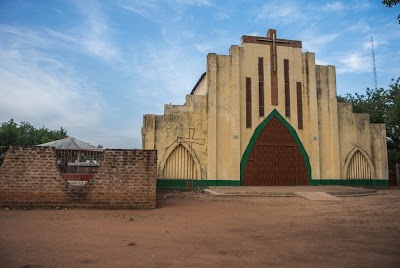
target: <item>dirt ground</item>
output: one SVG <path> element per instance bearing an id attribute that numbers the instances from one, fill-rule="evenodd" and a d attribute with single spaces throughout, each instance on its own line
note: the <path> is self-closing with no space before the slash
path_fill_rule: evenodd
<path id="1" fill-rule="evenodd" d="M 400 267 L 400 188 L 380 191 L 383 195 L 341 198 L 341 201 L 312 201 L 296 197 L 216 197 L 203 193 L 194 192 L 170 193 L 159 193 L 158 208 L 153 210 L 105 210 L 67 209 L 0 210 L 0 267 L 268 267 Z"/>

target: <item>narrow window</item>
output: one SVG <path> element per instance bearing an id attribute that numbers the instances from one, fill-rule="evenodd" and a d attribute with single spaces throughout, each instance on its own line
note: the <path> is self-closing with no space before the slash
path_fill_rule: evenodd
<path id="1" fill-rule="evenodd" d="M 278 101 L 278 86 L 277 65 L 277 55 L 276 51 L 277 45 L 274 38 L 276 33 L 272 31 L 272 43 L 270 43 L 270 69 L 271 89 L 271 104 L 274 106 L 278 106 L 279 102 Z"/>
<path id="2" fill-rule="evenodd" d="M 251 128 L 252 118 L 251 100 L 251 79 L 252 78 L 246 77 L 246 128 Z"/>
<path id="3" fill-rule="evenodd" d="M 286 117 L 290 117 L 290 95 L 289 76 L 289 60 L 285 59 L 284 60 L 284 72 L 285 90 L 285 113 Z"/>
<path id="4" fill-rule="evenodd" d="M 303 129 L 303 115 L 302 98 L 302 86 L 301 82 L 297 82 L 296 86 L 297 92 L 297 101 L 298 119 L 298 127 L 299 129 Z"/>
<path id="5" fill-rule="evenodd" d="M 264 72 L 263 63 L 263 59 L 264 58 L 260 57 L 258 59 L 258 66 L 259 84 L 259 116 L 263 116 L 265 115 L 264 110 Z"/>

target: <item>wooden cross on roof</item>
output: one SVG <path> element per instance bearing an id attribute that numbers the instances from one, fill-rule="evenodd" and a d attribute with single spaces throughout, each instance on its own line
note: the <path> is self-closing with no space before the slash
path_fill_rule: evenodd
<path id="1" fill-rule="evenodd" d="M 242 36 L 242 43 L 248 43 L 265 44 L 270 46 L 270 50 L 271 82 L 271 104 L 277 106 L 278 104 L 278 77 L 277 79 L 278 68 L 277 46 L 283 46 L 297 48 L 301 48 L 302 46 L 301 41 L 290 40 L 282 39 L 276 39 L 276 29 L 269 29 L 266 37 L 248 36 Z"/>
<path id="2" fill-rule="evenodd" d="M 257 38 L 261 41 L 267 42 L 271 42 L 272 43 L 271 50 L 272 50 L 271 57 L 273 64 L 272 63 L 273 68 L 273 72 L 276 72 L 277 68 L 277 50 L 276 48 L 277 44 L 288 44 L 289 42 L 288 40 L 280 39 L 276 39 L 276 30 L 274 29 L 269 29 L 267 33 L 267 37 L 265 38 L 261 37 Z"/>

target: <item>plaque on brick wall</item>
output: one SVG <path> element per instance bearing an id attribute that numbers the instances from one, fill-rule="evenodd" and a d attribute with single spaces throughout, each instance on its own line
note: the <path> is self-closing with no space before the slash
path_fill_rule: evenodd
<path id="1" fill-rule="evenodd" d="M 89 182 L 87 181 L 68 181 L 68 183 L 69 185 L 75 187 L 80 186 L 84 186 Z"/>

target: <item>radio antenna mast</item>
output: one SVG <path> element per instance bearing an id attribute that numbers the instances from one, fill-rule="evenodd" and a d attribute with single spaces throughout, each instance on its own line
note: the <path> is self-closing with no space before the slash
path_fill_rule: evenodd
<path id="1" fill-rule="evenodd" d="M 377 76 L 376 67 L 375 56 L 374 47 L 373 38 L 371 35 L 371 46 L 372 58 L 373 68 L 374 80 L 374 84 L 376 90 L 377 88 Z"/>

